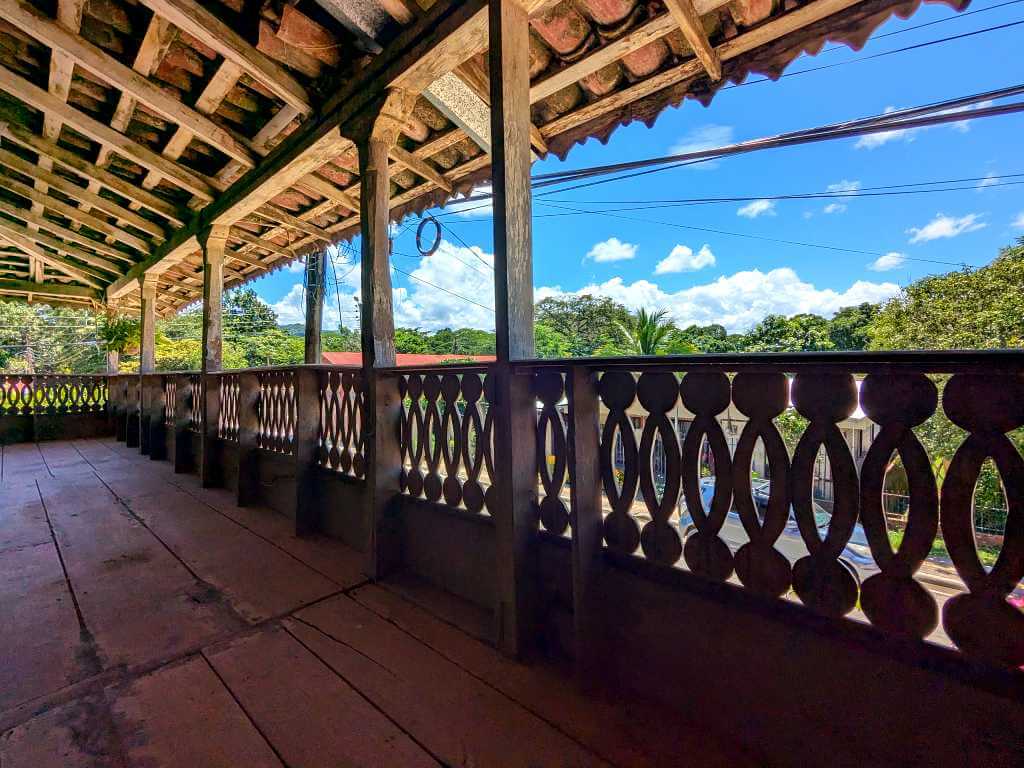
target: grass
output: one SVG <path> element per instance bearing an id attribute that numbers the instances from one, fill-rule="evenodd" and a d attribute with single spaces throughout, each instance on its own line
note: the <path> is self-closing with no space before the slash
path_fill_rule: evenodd
<path id="1" fill-rule="evenodd" d="M 987 568 L 993 567 L 1001 551 L 996 547 L 976 545 L 980 562 Z M 928 558 L 946 563 L 951 563 L 951 558 L 942 538 L 937 536 L 933 544 Z M 896 550 L 902 542 L 904 531 L 890 531 L 888 533 L 891 546 Z"/>

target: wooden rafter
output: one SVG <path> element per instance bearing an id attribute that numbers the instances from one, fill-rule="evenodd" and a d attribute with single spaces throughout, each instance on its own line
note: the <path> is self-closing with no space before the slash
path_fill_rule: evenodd
<path id="1" fill-rule="evenodd" d="M 391 159 L 448 192 L 453 192 L 453 188 L 449 180 L 423 159 L 416 156 L 410 152 L 395 145 L 388 151 Z"/>
<path id="2" fill-rule="evenodd" d="M 262 85 L 303 114 L 311 113 L 311 100 L 305 89 L 279 65 L 244 40 L 240 35 L 194 0 L 142 0 L 142 4 L 180 29 L 214 50 L 223 57 L 245 71 Z"/>
<path id="3" fill-rule="evenodd" d="M 67 241 L 88 247 L 99 253 L 130 263 L 135 261 L 126 254 L 104 242 L 98 241 L 84 235 L 79 231 L 67 228 L 47 219 L 30 209 L 18 208 L 0 200 L 0 212 L 24 222 L 34 231 L 45 229 L 55 235 Z"/>
<path id="4" fill-rule="evenodd" d="M 102 298 L 99 291 L 85 287 L 52 282 L 41 283 L 36 281 L 10 280 L 0 280 L 0 291 L 9 293 L 30 294 L 68 298 L 98 300 Z"/>
<path id="5" fill-rule="evenodd" d="M 68 263 L 59 257 L 38 246 L 32 241 L 14 232 L 9 232 L 0 227 L 0 240 L 5 240 L 18 247 L 24 252 L 56 270 L 65 274 L 87 285 L 102 290 L 103 284 L 84 270 Z"/>
<path id="6" fill-rule="evenodd" d="M 163 174 L 174 183 L 193 194 L 211 201 L 216 190 L 214 182 L 167 159 L 84 113 L 57 99 L 47 92 L 4 67 L 0 67 L 0 87 L 27 104 L 43 111 L 59 114 L 62 120 L 74 125 L 79 132 L 100 143 L 109 145 L 117 152 L 150 170 L 155 170 Z"/>
<path id="7" fill-rule="evenodd" d="M 714 82 L 722 78 L 721 61 L 717 53 L 712 47 L 704 31 L 700 16 L 691 0 L 663 0 L 673 18 L 678 25 L 684 37 L 693 50 L 695 55 Z"/>
<path id="8" fill-rule="evenodd" d="M 33 202 L 44 206 L 65 217 L 111 237 L 132 247 L 144 254 L 151 254 L 151 246 L 145 240 L 76 207 L 54 197 L 43 194 L 33 188 L 7 176 L 0 176 L 4 185 L 8 190 Z"/>
<path id="9" fill-rule="evenodd" d="M 74 199 L 87 203 L 91 206 L 119 220 L 124 221 L 149 235 L 158 242 L 164 240 L 164 230 L 158 225 L 123 206 L 75 184 L 52 172 L 43 170 L 9 151 L 0 148 L 0 164 L 31 177 L 43 180 L 51 187 Z"/>
<path id="10" fill-rule="evenodd" d="M 72 257 L 86 264 L 118 276 L 122 274 L 122 270 L 117 264 L 76 247 L 40 231 L 35 231 L 0 217 L 0 232 L 6 237 L 14 234 Z"/>
<path id="11" fill-rule="evenodd" d="M 179 226 L 185 223 L 185 214 L 174 205 L 110 172 L 55 144 L 19 126 L 7 123 L 0 122 L 0 134 L 21 145 L 102 185 L 131 201 L 139 207 L 144 207 L 168 219 L 171 223 Z"/>

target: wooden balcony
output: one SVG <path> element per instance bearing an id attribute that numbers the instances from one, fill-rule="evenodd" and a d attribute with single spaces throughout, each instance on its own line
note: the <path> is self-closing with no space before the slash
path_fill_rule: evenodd
<path id="1" fill-rule="evenodd" d="M 372 434 L 361 370 L 311 366 L 220 373 L 4 380 L 4 532 L 0 555 L 6 628 L 0 751 L 8 765 L 347 765 L 822 764 L 1012 765 L 1021 761 L 1024 615 L 1017 604 L 1024 570 L 1024 461 L 1005 434 L 1024 425 L 1024 363 L 1018 353 L 905 353 L 544 361 L 514 363 L 511 401 L 495 401 L 494 367 L 380 370 Z M 984 458 L 992 457 L 1002 477 L 1009 513 L 996 566 L 983 567 L 974 544 L 971 495 Z M 894 451 L 902 458 L 910 483 L 910 506 L 902 545 L 893 553 L 881 509 L 882 479 Z M 964 433 L 960 448 L 939 480 L 913 430 L 940 409 Z M 514 433 L 534 458 L 510 484 L 496 458 L 495 425 L 503 418 L 528 428 Z M 858 469 L 836 427 L 858 404 L 881 430 Z M 835 504 L 827 526 L 815 520 L 810 494 L 814 458 L 824 444 L 834 471 Z M 767 510 L 756 515 L 750 494 L 750 454 L 761 439 L 773 468 Z M 772 419 L 791 406 L 808 421 L 794 452 L 787 450 Z M 731 405 L 749 418 L 731 452 L 715 416 Z M 510 526 L 498 488 L 530 494 L 529 518 Z M 698 448 L 706 439 L 714 456 L 714 496 L 702 504 Z M 846 559 L 855 528 L 866 536 L 872 566 L 859 568 Z M 682 441 L 664 415 L 680 402 L 696 419 Z M 664 488 L 654 484 L 650 452 L 660 436 L 669 472 Z M 926 558 L 939 533 L 953 562 L 943 578 Z M 731 509 L 750 540 L 737 549 L 723 531 Z M 648 415 L 638 442 L 623 414 L 638 401 Z M 782 556 L 786 535 L 803 540 L 804 557 Z M 613 474 L 613 440 L 624 440 L 625 471 Z M 510 652 L 506 635 L 514 626 L 522 642 Z"/>

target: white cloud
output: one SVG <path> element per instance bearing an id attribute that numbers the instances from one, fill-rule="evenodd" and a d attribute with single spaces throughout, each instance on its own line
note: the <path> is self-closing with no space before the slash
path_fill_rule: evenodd
<path id="1" fill-rule="evenodd" d="M 920 132 L 941 126 L 937 125 L 906 129 L 899 129 L 863 135 L 855 142 L 855 149 L 873 149 L 894 141 L 912 142 Z M 992 101 L 984 101 L 963 108 L 946 110 L 941 111 L 935 114 L 948 114 L 959 111 L 971 111 L 991 106 Z M 959 120 L 945 125 L 958 132 L 965 133 L 970 130 L 970 120 Z M 896 108 L 888 105 L 883 112 L 887 114 L 894 112 Z"/>
<path id="2" fill-rule="evenodd" d="M 457 216 L 467 218 L 493 216 L 493 204 L 491 200 L 464 202 L 465 199 L 484 195 L 489 195 L 493 192 L 490 184 L 474 187 L 469 194 L 447 204 L 445 211 L 454 212 Z"/>
<path id="3" fill-rule="evenodd" d="M 1024 228 L 1024 212 L 1020 212 L 1017 216 L 1011 225 L 1017 228 Z"/>
<path id="4" fill-rule="evenodd" d="M 868 269 L 875 271 L 888 271 L 896 269 L 904 265 L 906 258 L 904 254 L 897 252 L 890 252 L 880 257 L 868 265 Z"/>
<path id="5" fill-rule="evenodd" d="M 981 214 L 971 213 L 959 218 L 951 217 L 938 212 L 934 219 L 922 227 L 912 227 L 905 231 L 911 236 L 910 243 L 926 242 L 943 238 L 952 238 L 962 234 L 978 230 L 986 227 L 987 223 L 979 221 Z"/>
<path id="6" fill-rule="evenodd" d="M 393 295 L 396 326 L 417 327 L 426 330 L 435 330 L 446 327 L 470 327 L 490 330 L 494 328 L 494 313 L 489 307 L 493 306 L 494 294 L 493 254 L 485 252 L 477 246 L 469 248 L 454 245 L 443 240 L 437 251 L 431 255 L 420 258 L 407 287 L 397 286 Z"/>
<path id="7" fill-rule="evenodd" d="M 682 327 L 695 323 L 699 324 L 720 323 L 731 331 L 747 330 L 769 313 L 789 315 L 807 312 L 830 316 L 843 307 L 866 302 L 878 302 L 899 294 L 899 285 L 891 282 L 877 283 L 859 280 L 843 291 L 817 287 L 800 279 L 792 268 L 780 268 L 764 272 L 757 270 L 743 271 L 675 292 L 667 292 L 651 281 L 641 279 L 628 285 L 619 276 L 599 284 L 591 284 L 569 293 L 607 296 L 632 308 L 667 309 L 673 319 Z M 536 298 L 565 293 L 557 288 L 539 288 L 535 294 Z"/>
<path id="8" fill-rule="evenodd" d="M 737 215 L 753 219 L 761 215 L 766 215 L 775 216 L 775 205 L 774 201 L 764 199 L 760 199 L 751 202 L 737 210 Z"/>
<path id="9" fill-rule="evenodd" d="M 287 267 L 287 271 L 293 273 L 302 273 L 305 269 L 305 257 L 301 257 L 289 263 Z"/>
<path id="10" fill-rule="evenodd" d="M 667 257 L 658 262 L 655 269 L 656 275 L 689 271 L 696 271 L 716 264 L 716 260 L 714 255 L 707 244 L 703 245 L 696 254 L 688 246 L 677 244 Z"/>
<path id="11" fill-rule="evenodd" d="M 670 147 L 669 154 L 676 155 L 702 151 L 733 143 L 734 131 L 732 126 L 709 124 L 691 130 Z M 693 168 L 708 170 L 717 166 L 717 162 L 711 161 L 705 161 L 692 166 Z"/>
<path id="12" fill-rule="evenodd" d="M 861 182 L 856 180 L 853 181 L 844 179 L 839 182 L 831 184 L 826 187 L 826 192 L 831 193 L 856 192 L 861 188 Z"/>
<path id="13" fill-rule="evenodd" d="M 614 236 L 605 241 L 596 243 L 585 256 L 599 263 L 629 260 L 635 258 L 639 246 L 621 241 Z"/>
<path id="14" fill-rule="evenodd" d="M 976 188 L 979 192 L 985 188 L 997 184 L 1001 178 L 993 172 L 989 172 L 977 183 Z"/>
<path id="15" fill-rule="evenodd" d="M 840 203 L 831 203 L 824 206 L 823 211 L 826 214 L 844 213 L 847 209 L 847 205 Z"/>

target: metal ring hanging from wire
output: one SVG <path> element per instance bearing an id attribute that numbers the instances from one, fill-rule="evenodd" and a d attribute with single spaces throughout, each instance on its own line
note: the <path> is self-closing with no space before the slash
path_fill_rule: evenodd
<path id="1" fill-rule="evenodd" d="M 442 230 L 441 225 L 433 216 L 429 215 L 421 219 L 416 232 L 416 243 L 417 249 L 422 256 L 429 256 L 436 252 L 441 243 L 441 234 Z M 423 241 L 423 235 L 425 227 L 428 223 L 433 225 L 434 229 L 433 238 L 429 248 L 424 248 Z"/>

